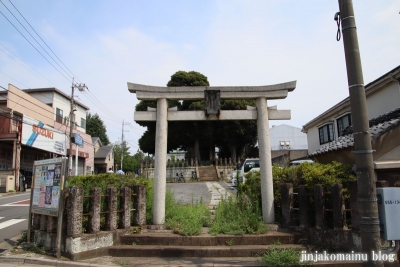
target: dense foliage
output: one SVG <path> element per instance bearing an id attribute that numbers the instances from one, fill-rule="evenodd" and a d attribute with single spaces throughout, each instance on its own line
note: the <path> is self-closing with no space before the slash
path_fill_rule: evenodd
<path id="1" fill-rule="evenodd" d="M 209 232 L 214 235 L 219 234 L 229 234 L 233 235 L 250 234 L 257 234 L 266 233 L 268 230 L 268 226 L 264 223 L 257 203 L 251 203 L 248 199 L 243 196 L 239 196 L 238 198 L 234 198 L 230 197 L 226 199 L 221 200 L 216 209 L 215 217 L 211 225 Z"/>
<path id="2" fill-rule="evenodd" d="M 88 112 L 86 116 L 86 133 L 92 136 L 93 137 L 99 137 L 103 146 L 108 145 L 110 142 L 107 133 L 106 127 L 104 123 L 97 113 L 94 115 Z"/>
<path id="3" fill-rule="evenodd" d="M 324 164 L 316 163 L 310 164 L 306 162 L 299 165 L 282 168 L 278 165 L 274 165 L 272 170 L 273 176 L 274 199 L 275 203 L 275 215 L 279 221 L 281 202 L 281 197 L 279 187 L 281 183 L 292 183 L 295 190 L 300 185 L 305 185 L 309 192 L 313 192 L 314 184 L 321 184 L 324 188 L 325 191 L 330 191 L 332 186 L 339 183 L 343 185 L 343 192 L 346 199 L 348 192 L 348 182 L 356 179 L 356 177 L 350 166 L 337 162 L 333 162 L 329 164 Z M 246 194 L 250 198 L 253 203 L 258 203 L 259 207 L 261 207 L 261 191 L 260 172 L 256 171 L 254 172 L 249 172 L 246 176 L 246 181 L 245 185 L 240 185 L 238 191 Z"/>
<path id="4" fill-rule="evenodd" d="M 130 147 L 126 146 L 126 145 L 121 147 L 121 145 L 119 144 L 115 144 L 114 147 L 114 164 L 115 164 L 119 165 L 118 170 L 121 169 L 121 157 L 123 153 L 123 155 L 122 170 L 126 173 L 137 173 L 140 169 L 140 162 L 145 159 L 145 154 L 144 156 L 143 152 L 139 151 L 133 155 L 130 154 Z"/>

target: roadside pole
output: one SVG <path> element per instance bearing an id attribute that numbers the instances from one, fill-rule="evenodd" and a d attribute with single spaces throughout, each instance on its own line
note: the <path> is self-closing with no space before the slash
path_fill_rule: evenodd
<path id="1" fill-rule="evenodd" d="M 375 176 L 374 171 L 371 141 L 371 135 L 369 129 L 369 124 L 362 68 L 353 5 L 352 0 L 338 0 L 339 3 L 340 17 L 335 16 L 335 20 L 340 19 L 337 24 L 341 23 L 347 71 L 351 110 L 353 127 L 354 143 L 354 151 L 351 152 L 355 155 L 356 168 L 356 172 L 358 183 L 358 199 L 361 216 L 361 239 L 362 251 L 368 254 L 368 261 L 363 263 L 364 267 L 376 266 L 383 267 L 382 261 L 373 261 L 372 256 L 372 250 L 376 253 L 381 250 L 380 239 L 380 232 L 376 191 Z M 340 32 L 338 32 L 338 41 L 340 38 Z"/>

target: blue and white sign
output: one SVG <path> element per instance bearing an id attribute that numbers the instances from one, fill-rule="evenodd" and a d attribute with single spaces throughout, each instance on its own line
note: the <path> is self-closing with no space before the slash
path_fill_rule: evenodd
<path id="1" fill-rule="evenodd" d="M 55 129 L 44 124 L 44 123 L 24 115 L 23 119 L 22 134 L 21 142 L 24 145 L 36 148 L 58 154 L 66 155 L 66 137 L 64 133 L 59 132 Z"/>
<path id="2" fill-rule="evenodd" d="M 83 147 L 83 139 L 79 134 L 75 133 L 74 136 L 74 143 L 79 146 Z"/>

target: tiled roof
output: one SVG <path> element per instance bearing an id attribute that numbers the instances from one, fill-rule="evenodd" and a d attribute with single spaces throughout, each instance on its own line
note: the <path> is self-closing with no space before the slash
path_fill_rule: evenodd
<path id="1" fill-rule="evenodd" d="M 370 120 L 369 122 L 371 137 L 371 141 L 377 138 L 400 124 L 400 108 L 397 109 Z M 322 146 L 317 150 L 313 153 L 308 156 L 314 156 L 325 153 L 346 148 L 354 146 L 353 128 L 350 126 L 343 131 L 343 135 L 336 140 Z"/>
<path id="2" fill-rule="evenodd" d="M 100 147 L 96 153 L 95 153 L 94 157 L 95 159 L 98 158 L 106 158 L 113 149 L 113 147 L 111 144 L 110 146 L 106 146 Z"/>
<path id="3" fill-rule="evenodd" d="M 101 141 L 99 137 L 93 137 L 91 138 L 92 140 L 92 144 L 94 144 L 98 141 L 100 141 L 100 146 L 101 144 L 102 146 Z"/>

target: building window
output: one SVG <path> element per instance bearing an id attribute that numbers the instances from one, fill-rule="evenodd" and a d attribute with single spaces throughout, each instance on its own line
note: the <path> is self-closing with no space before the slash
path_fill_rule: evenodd
<path id="1" fill-rule="evenodd" d="M 338 136 L 342 136 L 343 134 L 342 135 L 343 130 L 347 128 L 347 127 L 352 125 L 351 118 L 351 114 L 345 114 L 347 115 L 340 117 L 342 118 L 337 119 Z"/>
<path id="2" fill-rule="evenodd" d="M 330 142 L 334 140 L 333 124 L 328 124 L 319 128 L 319 134 L 320 144 L 324 144 Z"/>
<path id="3" fill-rule="evenodd" d="M 62 110 L 58 108 L 56 108 L 56 122 L 61 123 L 63 122 L 63 110 Z"/>
<path id="4" fill-rule="evenodd" d="M 81 119 L 81 128 L 85 129 L 86 131 L 86 120 L 82 118 Z"/>
<path id="5" fill-rule="evenodd" d="M 12 121 L 13 125 L 18 126 L 19 122 L 22 122 L 22 116 L 17 114 L 13 113 L 13 119 Z"/>
<path id="6" fill-rule="evenodd" d="M 279 141 L 280 147 L 280 149 L 285 150 L 291 149 L 290 148 L 290 141 Z"/>

